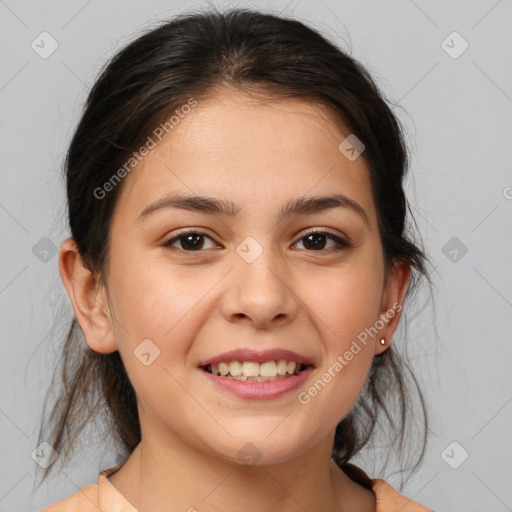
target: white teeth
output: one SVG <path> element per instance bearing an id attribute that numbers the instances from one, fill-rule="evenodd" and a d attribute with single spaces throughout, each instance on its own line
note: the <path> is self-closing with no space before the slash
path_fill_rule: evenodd
<path id="1" fill-rule="evenodd" d="M 286 360 L 279 360 L 277 363 L 277 373 L 282 376 L 286 375 L 287 371 L 287 365 Z"/>
<path id="2" fill-rule="evenodd" d="M 229 366 L 227 363 L 223 362 L 222 362 L 220 363 L 219 364 L 219 369 L 220 375 L 225 376 L 229 373 Z"/>
<path id="3" fill-rule="evenodd" d="M 270 361 L 268 362 L 262 363 L 260 366 L 259 372 L 261 376 L 268 377 L 275 377 L 277 374 L 277 366 L 275 362 L 274 361 Z"/>
<path id="4" fill-rule="evenodd" d="M 274 379 L 278 380 L 288 375 L 298 374 L 300 370 L 303 366 L 295 361 L 277 360 L 279 361 L 268 361 L 260 364 L 253 361 L 236 361 L 216 363 L 209 365 L 211 371 L 214 375 L 218 375 L 238 378 L 238 380 L 257 380 L 261 377 L 263 380 L 270 379 Z"/>
<path id="5" fill-rule="evenodd" d="M 241 363 L 238 361 L 232 361 L 229 365 L 229 373 L 233 376 L 238 376 L 242 375 L 243 371 L 243 367 Z"/>
<path id="6" fill-rule="evenodd" d="M 243 375 L 247 377 L 256 377 L 260 375 L 260 367 L 259 363 L 255 362 L 245 361 L 242 363 L 243 371 Z"/>

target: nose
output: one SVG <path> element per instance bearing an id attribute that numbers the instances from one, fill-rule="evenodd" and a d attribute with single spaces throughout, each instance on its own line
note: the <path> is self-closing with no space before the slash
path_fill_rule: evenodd
<path id="1" fill-rule="evenodd" d="M 258 329 L 268 329 L 284 325 L 292 321 L 297 314 L 299 299 L 293 291 L 293 278 L 285 262 L 280 260 L 272 250 L 266 250 L 254 261 L 249 263 L 242 258 L 236 257 L 235 267 L 229 274 L 229 282 L 225 283 L 226 289 L 222 303 L 222 313 L 228 322 L 248 325 Z"/>

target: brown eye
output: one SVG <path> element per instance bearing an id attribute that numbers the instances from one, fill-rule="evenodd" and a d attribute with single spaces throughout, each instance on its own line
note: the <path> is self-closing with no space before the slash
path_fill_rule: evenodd
<path id="1" fill-rule="evenodd" d="M 329 232 L 323 231 L 315 231 L 307 234 L 300 239 L 298 243 L 303 241 L 306 250 L 317 252 L 324 251 L 330 251 L 332 250 L 337 251 L 353 247 L 348 241 Z M 325 247 L 329 239 L 335 244 L 327 249 Z"/>
<path id="2" fill-rule="evenodd" d="M 180 242 L 179 243 L 181 247 L 175 247 L 176 249 L 185 251 L 190 252 L 200 252 L 204 247 L 206 238 L 214 242 L 213 239 L 204 233 L 201 232 L 191 231 L 184 233 L 180 234 L 170 239 L 163 243 L 163 247 L 173 247 L 176 242 Z"/>
<path id="3" fill-rule="evenodd" d="M 302 237 L 296 244 L 301 242 L 304 244 L 305 250 L 315 252 L 321 252 L 340 251 L 346 249 L 351 248 L 352 244 L 343 238 L 326 231 L 313 231 Z M 171 238 L 162 244 L 163 246 L 187 252 L 201 252 L 201 250 L 216 247 L 215 242 L 211 237 L 202 232 L 196 231 L 183 232 Z M 205 238 L 213 243 L 211 247 L 205 247 Z M 330 240 L 334 244 L 330 247 L 326 247 Z M 179 246 L 175 247 L 178 242 Z"/>

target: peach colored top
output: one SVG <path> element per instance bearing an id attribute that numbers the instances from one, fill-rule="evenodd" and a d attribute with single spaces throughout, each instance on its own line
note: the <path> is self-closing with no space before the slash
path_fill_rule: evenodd
<path id="1" fill-rule="evenodd" d="M 92 484 L 83 488 L 72 495 L 46 508 L 41 512 L 139 512 L 134 506 L 130 504 L 108 479 L 109 475 L 114 473 L 121 465 L 100 472 L 97 484 Z M 433 512 L 433 510 L 415 502 L 398 493 L 392 486 L 382 479 L 368 479 L 376 496 L 376 512 Z"/>

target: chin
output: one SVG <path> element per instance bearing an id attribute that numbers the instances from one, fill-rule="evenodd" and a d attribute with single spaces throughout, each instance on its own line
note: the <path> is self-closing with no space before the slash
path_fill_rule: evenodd
<path id="1" fill-rule="evenodd" d="M 218 445 L 212 447 L 210 439 L 211 449 L 215 451 L 218 456 L 230 462 L 249 467 L 274 465 L 288 462 L 301 455 L 307 448 L 307 443 L 304 438 L 292 439 L 285 431 L 281 436 L 274 433 L 268 436 L 269 430 L 261 431 L 246 431 L 244 436 L 235 436 L 224 442 L 221 447 Z"/>

